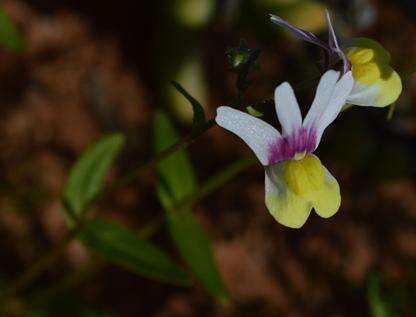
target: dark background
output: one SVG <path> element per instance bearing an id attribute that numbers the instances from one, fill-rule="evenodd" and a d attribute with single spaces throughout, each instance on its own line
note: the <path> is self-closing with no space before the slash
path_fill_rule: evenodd
<path id="1" fill-rule="evenodd" d="M 78 243 L 72 243 L 57 264 L 25 292 L 11 310 L 17 316 L 382 316 L 373 312 L 375 292 L 389 308 L 389 316 L 415 316 L 416 205 L 415 166 L 416 143 L 415 82 L 413 74 L 416 69 L 416 8 L 413 1 L 348 1 L 314 2 L 312 10 L 309 1 L 212 1 L 212 14 L 195 26 L 173 10 L 175 1 L 5 1 L 4 6 L 27 40 L 27 51 L 21 56 L 2 50 L 0 54 L 0 178 L 0 270 L 3 283 L 16 276 L 64 237 L 67 232 L 59 196 L 70 167 L 86 146 L 107 132 L 118 130 L 128 135 L 127 147 L 109 178 L 114 179 L 136 163 L 152 156 L 151 132 L 152 115 L 156 109 L 167 109 L 182 133 L 189 131 L 191 114 L 188 105 L 168 83 L 176 79 L 204 104 L 208 116 L 213 117 L 217 106 L 235 103 L 235 75 L 229 71 L 225 51 L 244 38 L 250 47 L 262 49 L 258 70 L 249 75 L 252 82 L 242 107 L 270 98 L 275 86 L 286 79 L 294 84 L 308 82 L 297 91 L 304 106 L 312 99 L 320 51 L 297 41 L 268 22 L 267 13 L 283 15 L 325 37 L 325 24 L 316 10 L 322 13 L 322 4 L 329 6 L 336 19 L 337 29 L 342 38 L 364 36 L 376 39 L 390 51 L 394 68 L 403 76 L 404 91 L 395 108 L 393 119 L 387 120 L 389 109 L 352 108 L 342 114 L 326 133 L 317 154 L 340 182 L 343 202 L 340 210 L 332 219 L 322 219 L 313 214 L 301 230 L 287 229 L 275 222 L 264 206 L 263 172 L 260 165 L 251 168 L 198 204 L 195 212 L 209 236 L 224 279 L 234 299 L 227 305 L 220 304 L 206 293 L 200 285 L 184 288 L 157 283 L 102 262 Z M 154 192 L 153 178 L 146 174 L 130 185 L 119 190 L 97 207 L 96 212 L 137 229 L 163 211 Z M 200 182 L 249 152 L 241 141 L 219 128 L 213 128 L 193 144 L 189 151 Z M 178 254 L 164 229 L 152 238 L 176 258 Z M 267 119 L 274 122 L 270 108 L 266 107 Z"/>

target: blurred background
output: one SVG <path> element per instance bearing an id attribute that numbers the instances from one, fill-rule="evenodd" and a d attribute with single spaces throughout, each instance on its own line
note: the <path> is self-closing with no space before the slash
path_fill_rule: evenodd
<path id="1" fill-rule="evenodd" d="M 189 132 L 192 120 L 192 108 L 170 83 L 174 79 L 203 105 L 208 118 L 213 117 L 217 106 L 235 104 L 237 99 L 236 76 L 230 69 L 226 51 L 244 39 L 248 47 L 261 50 L 257 68 L 249 74 L 250 86 L 239 105 L 241 109 L 270 98 L 276 86 L 285 79 L 300 87 L 297 92 L 303 105 L 309 105 L 313 95 L 321 52 L 313 46 L 298 41 L 268 20 L 268 13 L 276 14 L 303 28 L 326 37 L 325 6 L 331 10 L 340 39 L 366 36 L 378 41 L 392 54 L 392 65 L 402 76 L 405 90 L 393 109 L 352 108 L 344 112 L 327 131 L 318 152 L 321 159 L 337 178 L 342 190 L 342 208 L 332 219 L 324 220 L 313 214 L 301 230 L 287 229 L 273 220 L 264 206 L 264 175 L 260 164 L 251 167 L 197 204 L 193 211 L 209 238 L 220 271 L 232 298 L 226 304 L 212 297 L 197 283 L 189 288 L 155 282 L 105 261 L 74 240 L 54 265 L 7 305 L 5 316 L 400 316 L 416 316 L 416 106 L 416 21 L 416 4 L 409 0 L 384 0 L 317 1 L 311 0 L 175 0 L 144 1 L 52 0 L 3 0 L 0 7 L 22 34 L 23 40 L 0 48 L 0 289 L 20 274 L 44 253 L 64 239 L 68 232 L 62 210 L 61 193 L 71 166 L 90 143 L 109 132 L 122 131 L 128 141 L 108 179 L 113 180 L 139 162 L 152 156 L 152 118 L 156 110 L 165 109 L 181 136 Z M 164 212 L 154 191 L 154 177 L 145 173 L 129 185 L 116 191 L 96 206 L 95 212 L 132 229 L 139 228 Z M 188 150 L 199 183 L 251 152 L 242 141 L 215 126 L 197 140 Z M 175 260 L 179 257 L 164 228 L 151 238 Z M 273 114 L 272 105 L 265 104 L 260 110 L 266 114 Z"/>

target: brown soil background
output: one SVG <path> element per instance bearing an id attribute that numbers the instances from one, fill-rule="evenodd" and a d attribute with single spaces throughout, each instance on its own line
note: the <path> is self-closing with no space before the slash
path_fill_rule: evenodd
<path id="1" fill-rule="evenodd" d="M 405 90 L 391 122 L 386 122 L 387 110 L 357 109 L 347 111 L 327 133 L 318 154 L 341 183 L 343 200 L 340 212 L 328 221 L 312 215 L 302 230 L 289 230 L 277 224 L 267 212 L 263 202 L 263 173 L 260 166 L 251 168 L 199 204 L 195 212 L 209 235 L 221 271 L 233 297 L 233 302 L 225 306 L 216 302 L 198 285 L 189 289 L 169 286 L 145 279 L 109 265 L 88 275 L 67 290 L 92 306 L 110 311 L 119 316 L 369 316 L 366 289 L 369 276 L 376 271 L 386 288 L 398 286 L 410 291 L 415 287 L 416 231 L 415 139 L 416 135 L 416 81 L 411 77 L 405 81 Z M 128 135 L 128 144 L 110 178 L 115 178 L 137 162 L 151 156 L 151 120 L 154 109 L 163 106 L 161 82 L 171 80 L 162 77 L 160 68 L 169 61 L 174 64 L 176 59 L 158 51 L 166 29 L 157 12 L 165 3 L 140 4 L 129 1 L 99 5 L 94 1 L 67 1 L 62 2 L 5 0 L 4 7 L 25 34 L 28 52 L 20 56 L 0 50 L 0 207 L 0 269 L 4 279 L 15 277 L 49 248 L 59 242 L 67 232 L 59 196 L 70 167 L 86 146 L 107 132 L 118 130 Z M 254 19 L 233 29 L 218 18 L 197 34 L 208 79 L 207 115 L 213 116 L 216 106 L 231 103 L 235 91 L 233 74 L 228 72 L 224 50 L 245 36 L 251 46 L 262 47 L 261 68 L 253 76 L 254 83 L 247 97 L 250 102 L 263 98 L 282 80 L 301 81 L 303 65 L 297 63 L 297 50 L 302 49 L 302 54 L 315 54 L 313 50 L 292 41 L 282 44 L 287 38 L 282 35 L 259 36 L 258 21 Z M 372 1 L 379 16 L 371 26 L 353 33 L 375 38 L 391 51 L 394 65 L 403 72 L 414 66 L 416 57 L 416 23 L 411 15 L 412 2 Z M 148 174 L 115 193 L 99 206 L 96 212 L 120 221 L 130 228 L 137 228 L 162 211 L 154 192 L 153 178 Z M 215 127 L 193 145 L 189 151 L 201 182 L 249 151 L 238 139 Z M 98 259 L 77 243 L 73 243 L 56 266 L 38 281 L 31 290 L 47 288 L 64 276 Z M 165 230 L 155 237 L 155 242 L 176 254 Z M 405 316 L 413 316 L 413 307 L 404 305 Z M 189 129 L 178 121 L 183 133 Z M 303 99 L 310 100 L 310 93 L 304 93 Z"/>

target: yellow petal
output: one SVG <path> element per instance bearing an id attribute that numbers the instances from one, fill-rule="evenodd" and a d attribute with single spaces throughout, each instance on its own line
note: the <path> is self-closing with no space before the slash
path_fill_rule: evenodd
<path id="1" fill-rule="evenodd" d="M 328 218 L 334 215 L 339 209 L 341 202 L 341 198 L 339 185 L 337 181 L 330 173 L 324 166 L 325 179 L 324 184 L 321 190 L 314 195 L 312 203 L 315 210 L 318 215 L 324 218 Z"/>
<path id="2" fill-rule="evenodd" d="M 400 77 L 389 64 L 390 59 L 390 55 L 380 44 L 373 40 L 364 38 L 355 39 L 354 46 L 348 50 L 347 56 L 352 65 L 352 71 L 355 82 L 354 87 L 347 101 L 349 103 L 357 105 L 382 107 L 387 106 L 395 102 L 401 94 L 402 88 L 402 83 Z"/>
<path id="3" fill-rule="evenodd" d="M 284 180 L 284 163 L 280 163 L 266 168 L 265 185 L 265 202 L 268 209 L 272 216 L 282 225 L 292 228 L 299 228 L 303 226 L 309 216 L 312 208 L 312 204 L 301 197 L 292 192 L 286 184 Z"/>
<path id="4" fill-rule="evenodd" d="M 292 228 L 299 228 L 303 226 L 310 214 L 313 207 L 318 215 L 324 218 L 332 217 L 339 210 L 341 199 L 339 186 L 336 180 L 330 173 L 321 163 L 319 159 L 314 155 L 309 154 L 304 159 L 297 161 L 291 160 L 266 167 L 265 187 L 266 191 L 265 200 L 267 208 L 272 215 L 279 223 Z"/>
<path id="5" fill-rule="evenodd" d="M 399 97 L 402 91 L 402 84 L 401 79 L 397 72 L 393 70 L 390 66 L 385 66 L 385 68 L 389 68 L 391 74 L 386 78 L 381 77 L 376 84 L 380 87 L 380 91 L 376 99 L 376 106 L 383 107 L 389 105 L 395 102 Z"/>
<path id="6" fill-rule="evenodd" d="M 402 91 L 402 84 L 400 76 L 388 65 L 384 65 L 381 70 L 381 76 L 377 80 L 370 84 L 364 80 L 362 81 L 357 80 L 351 93 L 347 100 L 349 103 L 357 105 L 366 106 L 385 107 L 395 102 L 399 97 Z"/>
<path id="7" fill-rule="evenodd" d="M 355 65 L 358 64 L 368 63 L 369 62 L 374 58 L 375 54 L 374 50 L 366 48 L 355 47 L 351 49 L 347 52 L 347 57 L 351 63 Z"/>
<path id="8" fill-rule="evenodd" d="M 375 84 L 381 77 L 381 72 L 380 68 L 376 63 L 372 62 L 367 62 L 369 63 L 357 64 L 353 64 L 352 71 L 353 76 L 355 80 L 362 84 L 369 85 Z"/>
<path id="9" fill-rule="evenodd" d="M 347 55 L 348 55 L 359 49 L 363 50 L 364 49 L 368 49 L 372 51 L 373 53 L 373 58 L 370 60 L 380 63 L 388 64 L 390 61 L 390 53 L 380 44 L 376 41 L 368 38 L 357 38 L 355 39 L 354 39 L 352 47 L 349 49 Z"/>
<path id="10" fill-rule="evenodd" d="M 299 160 L 290 160 L 285 162 L 284 171 L 284 178 L 286 183 L 291 190 L 297 195 L 304 197 L 310 193 L 320 190 L 323 184 L 324 179 L 324 175 L 321 162 L 316 156 L 312 155 L 306 155 L 305 157 Z"/>

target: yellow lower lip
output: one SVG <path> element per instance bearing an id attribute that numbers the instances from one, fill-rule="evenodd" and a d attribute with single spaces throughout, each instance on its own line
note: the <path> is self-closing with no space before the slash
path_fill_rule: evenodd
<path id="1" fill-rule="evenodd" d="M 310 155 L 305 156 L 301 159 L 296 160 L 296 159 L 285 162 L 285 169 L 284 176 L 287 186 L 296 194 L 300 196 L 306 196 L 311 193 L 321 190 L 323 186 L 324 180 L 324 174 L 322 165 L 320 161 L 316 156 Z"/>

